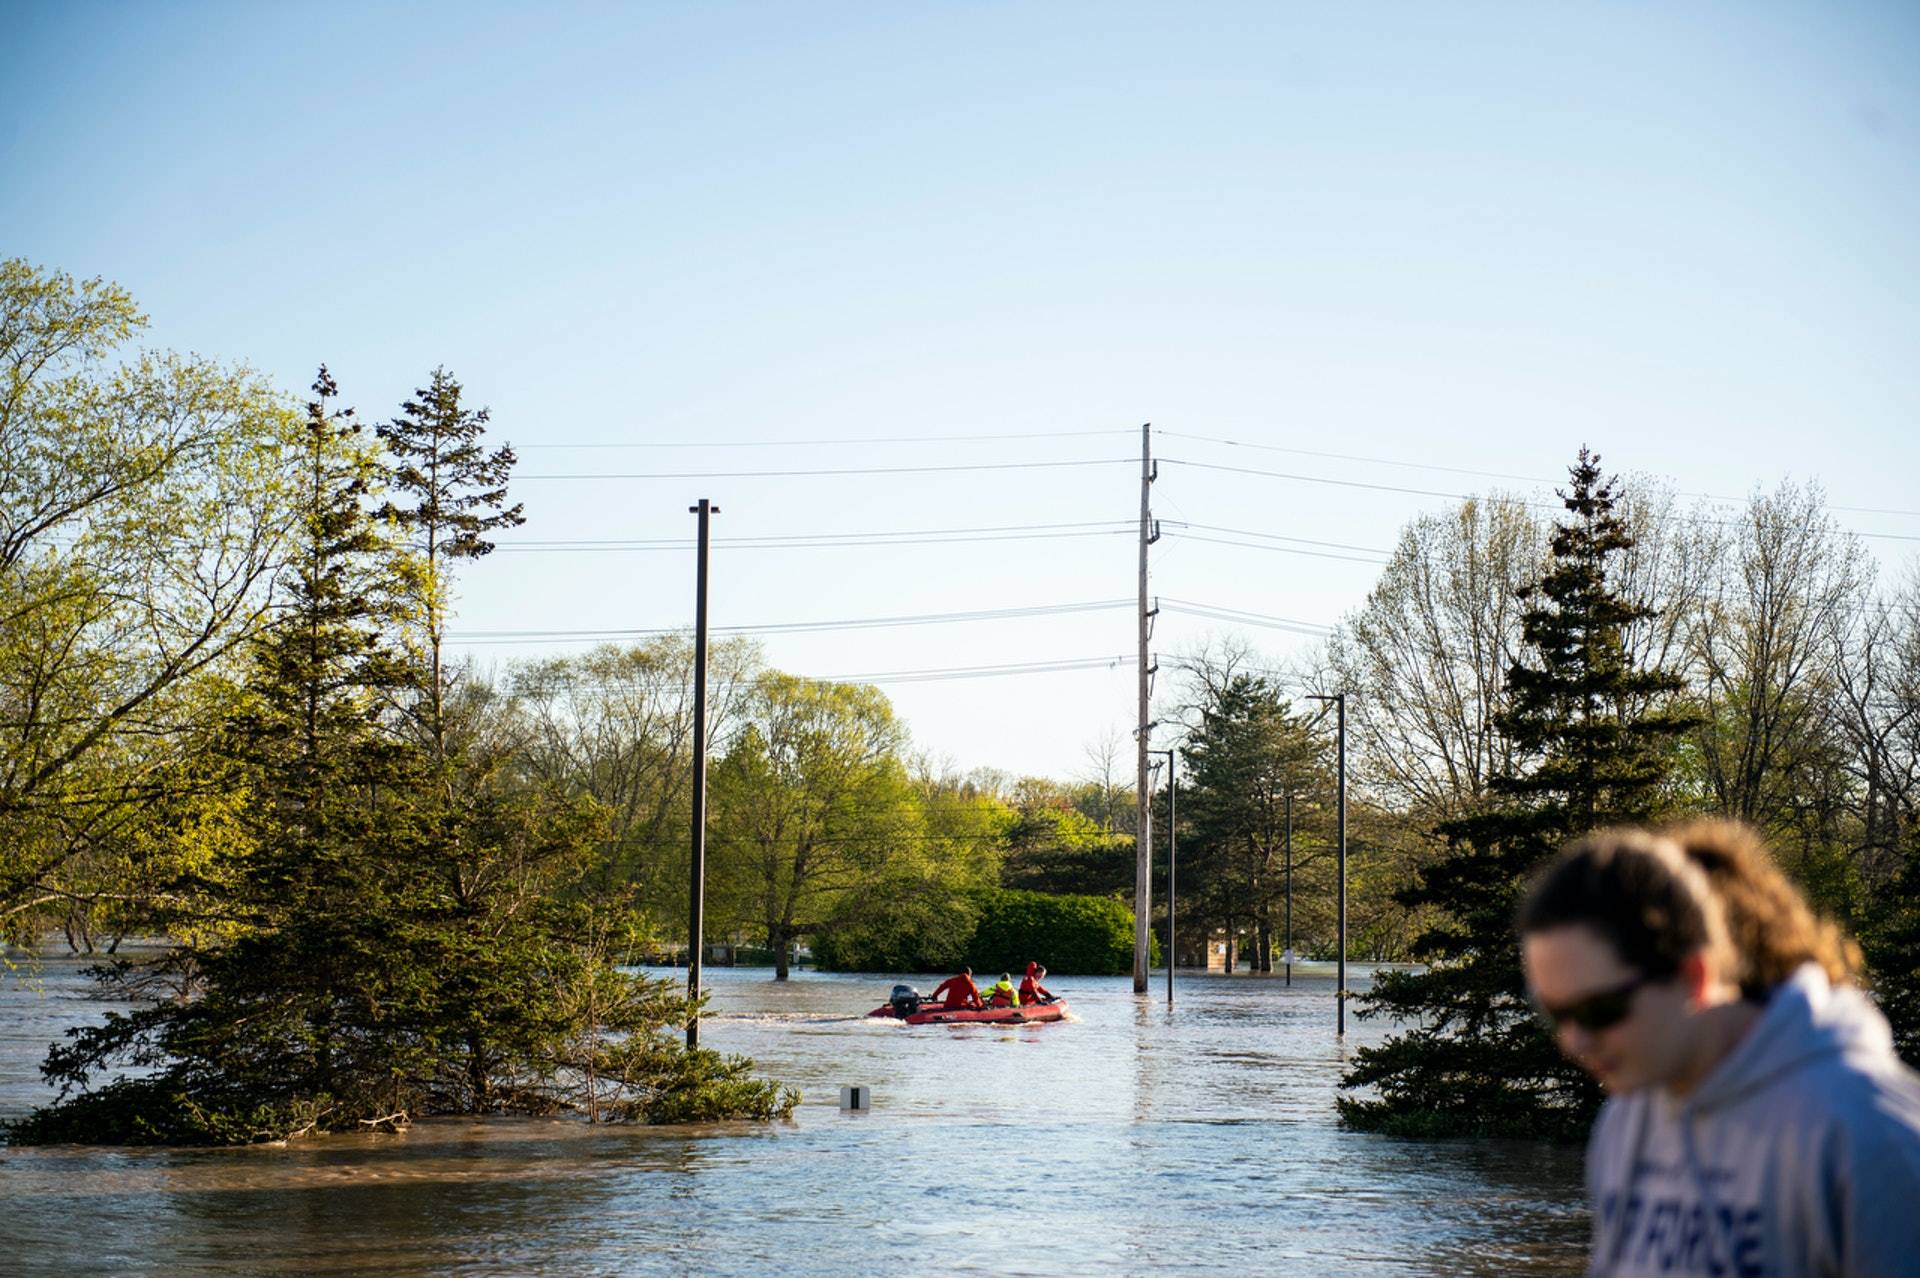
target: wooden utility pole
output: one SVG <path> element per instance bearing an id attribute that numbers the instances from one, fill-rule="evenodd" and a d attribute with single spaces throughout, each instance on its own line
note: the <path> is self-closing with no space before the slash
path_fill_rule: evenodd
<path id="1" fill-rule="evenodd" d="M 1146 993 L 1149 983 L 1152 825 L 1151 821 L 1149 755 L 1151 683 L 1154 672 L 1149 651 L 1155 610 L 1149 608 L 1149 547 L 1159 536 L 1151 514 L 1151 486 L 1158 474 L 1151 456 L 1150 424 L 1143 424 L 1138 577 L 1138 726 L 1135 733 L 1137 756 L 1136 881 L 1136 930 L 1133 981 L 1134 993 Z"/>

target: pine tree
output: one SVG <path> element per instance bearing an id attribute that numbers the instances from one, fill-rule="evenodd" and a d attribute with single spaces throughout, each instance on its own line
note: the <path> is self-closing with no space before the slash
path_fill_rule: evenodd
<path id="1" fill-rule="evenodd" d="M 1634 669 L 1627 660 L 1621 632 L 1648 614 L 1609 589 L 1608 567 L 1633 541 L 1616 512 L 1613 484 L 1602 476 L 1599 457 L 1582 448 L 1562 498 L 1569 515 L 1555 525 L 1548 563 L 1540 582 L 1524 591 L 1523 658 L 1510 670 L 1498 728 L 1514 746 L 1515 766 L 1493 779 L 1490 806 L 1439 828 L 1450 850 L 1396 898 L 1407 908 L 1435 907 L 1443 921 L 1416 940 L 1413 954 L 1425 971 L 1382 973 L 1362 1005 L 1362 1016 L 1388 1015 L 1411 1026 L 1379 1046 L 1358 1051 L 1344 1086 L 1375 1089 L 1375 1097 L 1340 1097 L 1342 1117 L 1352 1127 L 1406 1134 L 1578 1135 L 1586 1130 L 1600 1097 L 1595 1083 L 1559 1055 L 1529 1011 L 1511 922 L 1528 878 L 1567 840 L 1596 826 L 1650 820 L 1660 808 L 1678 739 L 1699 721 L 1676 700 L 1682 683 L 1666 671 Z"/>
<path id="2" fill-rule="evenodd" d="M 1310 736 L 1307 725 L 1290 713 L 1278 690 L 1268 680 L 1237 674 L 1209 690 L 1198 724 L 1183 750 L 1185 769 L 1179 799 L 1181 875 L 1185 878 L 1189 917 L 1222 923 L 1234 938 L 1243 926 L 1253 934 L 1252 952 L 1245 958 L 1251 970 L 1272 971 L 1275 902 L 1283 892 L 1287 796 L 1313 794 L 1325 782 L 1324 751 Z M 1314 858 L 1304 855 L 1294 863 L 1303 870 Z M 1155 819 L 1165 821 L 1164 805 Z"/>
<path id="3" fill-rule="evenodd" d="M 388 648 L 397 612 L 395 554 L 370 511 L 379 468 L 322 368 L 297 468 L 302 519 L 287 614 L 257 646 L 244 700 L 208 757 L 240 800 L 228 874 L 193 897 L 219 900 L 228 925 L 186 941 L 154 968 L 122 963 L 105 974 L 117 994 L 146 1004 L 70 1034 L 42 1068 L 64 1097 L 9 1130 L 11 1140 L 117 1143 L 239 1143 L 320 1131 L 402 1125 L 421 1114 L 583 1106 L 594 1116 L 651 1121 L 780 1115 L 798 1099 L 789 1091 L 750 1077 L 747 1061 L 681 1049 L 673 1037 L 688 1013 L 684 995 L 625 971 L 621 910 L 562 899 L 563 869 L 593 846 L 600 829 L 592 805 L 489 793 L 461 807 L 443 797 L 449 762 L 393 723 L 393 697 L 418 683 L 418 669 Z M 146 1070 L 88 1091 L 94 1077 L 132 1063 Z"/>
<path id="4" fill-rule="evenodd" d="M 514 454 L 509 446 L 487 451 L 482 442 L 491 413 L 462 406 L 463 386 L 442 366 L 376 433 L 386 448 L 390 497 L 380 509 L 411 550 L 405 582 L 411 675 L 398 708 L 424 757 L 425 783 L 392 798 L 412 839 L 411 857 L 429 879 L 422 889 L 436 901 L 428 933 L 449 976 L 439 992 L 437 1016 L 463 1050 L 464 1068 L 441 1082 L 457 1108 L 486 1110 L 502 1102 L 491 1083 L 502 1064 L 540 1036 L 540 1002 L 520 995 L 549 959 L 541 892 L 585 856 L 581 832 L 592 820 L 589 806 L 550 792 L 513 787 L 502 775 L 510 761 L 503 750 L 490 749 L 478 724 L 500 711 L 480 688 L 464 698 L 442 656 L 456 568 L 492 552 L 488 534 L 524 523 L 522 507 L 505 505 Z"/>
<path id="5" fill-rule="evenodd" d="M 455 565 L 488 555 L 494 548 L 487 534 L 524 524 L 523 505 L 506 506 L 508 476 L 517 459 L 509 445 L 487 452 L 480 443 L 491 415 L 488 409 L 468 410 L 461 405 L 462 385 L 440 366 L 394 419 L 375 428 L 390 455 L 389 483 L 407 504 L 386 503 L 379 512 L 396 523 L 413 548 L 419 569 L 415 590 L 419 617 L 425 635 L 427 668 L 421 718 L 438 758 L 446 755 L 446 696 L 449 684 L 443 662 L 444 639 Z"/>
<path id="6" fill-rule="evenodd" d="M 48 1056 L 48 1080 L 84 1088 L 95 1073 L 127 1060 L 159 1066 L 152 1073 L 83 1093 L 28 1122 L 28 1136 L 122 1142 L 241 1142 L 380 1119 L 409 1109 L 408 1084 L 430 1061 L 434 1044 L 418 1013 L 432 977 L 408 950 L 397 917 L 404 890 L 378 794 L 410 784 L 410 754 L 381 729 L 379 693 L 400 679 L 400 668 L 381 640 L 389 610 L 381 564 L 388 549 L 366 509 L 378 470 L 350 410 L 332 407 L 338 389 L 323 366 L 314 384 L 298 455 L 289 466 L 299 514 L 285 615 L 255 646 L 241 704 L 209 751 L 209 762 L 244 799 L 236 811 L 242 844 L 229 857 L 237 867 L 215 891 L 231 940 L 215 934 L 176 949 L 154 970 L 122 964 L 112 975 L 131 993 L 170 983 L 185 997 L 150 1004 L 78 1032 Z"/>

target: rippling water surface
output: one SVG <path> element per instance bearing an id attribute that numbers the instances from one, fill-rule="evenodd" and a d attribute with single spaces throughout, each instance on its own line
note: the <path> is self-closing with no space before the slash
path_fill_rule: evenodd
<path id="1" fill-rule="evenodd" d="M 1161 987 L 1137 1000 L 1126 978 L 1054 979 L 1074 1011 L 1067 1023 L 1021 1027 L 908 1027 L 859 1015 L 881 1002 L 893 978 L 802 973 L 779 985 L 762 969 L 712 971 L 713 1006 L 702 1044 L 752 1055 L 763 1072 L 799 1086 L 804 1100 L 791 1124 L 612 1130 L 564 1120 L 427 1120 L 401 1136 L 345 1137 L 235 1150 L 0 1149 L 0 1264 L 8 1274 L 603 1274 L 1196 1273 L 1518 1275 L 1580 1273 L 1584 1239 L 1577 1152 L 1514 1144 L 1397 1142 L 1338 1130 L 1332 1095 L 1347 1052 L 1384 1032 L 1350 1020 L 1347 1048 L 1335 1038 L 1329 975 L 1297 973 L 1292 989 L 1270 978 L 1183 977 L 1172 1011 Z M 107 1006 L 86 1000 L 79 962 L 49 960 L 35 980 L 0 976 L 0 1116 L 48 1098 L 35 1073 L 48 1040 Z M 839 1112 L 841 1084 L 872 1087 L 871 1113 Z"/>

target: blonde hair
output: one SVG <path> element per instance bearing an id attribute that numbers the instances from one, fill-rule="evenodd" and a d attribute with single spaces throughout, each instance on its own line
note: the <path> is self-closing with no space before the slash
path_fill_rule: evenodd
<path id="1" fill-rule="evenodd" d="M 1744 994 L 1756 998 L 1788 979 L 1801 964 L 1817 963 L 1832 983 L 1858 983 L 1864 966 L 1858 945 L 1834 922 L 1817 914 L 1777 865 L 1757 830 L 1742 822 L 1718 818 L 1698 818 L 1670 827 L 1665 833 L 1703 874 L 1723 905 L 1728 932 L 1740 960 L 1739 980 Z"/>

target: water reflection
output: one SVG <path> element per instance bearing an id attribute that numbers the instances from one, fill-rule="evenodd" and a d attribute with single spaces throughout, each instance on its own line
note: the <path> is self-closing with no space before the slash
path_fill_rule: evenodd
<path id="1" fill-rule="evenodd" d="M 0 1249 L 17 1273 L 615 1274 L 1216 1272 L 1237 1268 L 1300 1274 L 1577 1274 L 1583 1246 L 1576 1153 L 1500 1144 L 1414 1144 L 1339 1132 L 1331 1089 L 1347 1052 L 1332 1034 L 1331 980 L 1297 971 L 1295 983 L 1198 977 L 1183 981 L 1178 1005 L 1133 997 L 1128 979 L 1059 981 L 1075 1008 L 1072 1022 L 1039 1027 L 910 1027 L 862 1018 L 893 980 L 802 975 L 783 986 L 746 970 L 712 972 L 716 999 L 702 1042 L 754 1056 L 769 1073 L 800 1085 L 805 1099 L 792 1124 L 652 1130 L 591 1129 L 571 1121 L 426 1122 L 407 1133 L 228 1151 L 0 1150 Z M 53 963 L 38 995 L 9 980 L 0 990 L 0 1109 L 13 1113 L 42 1098 L 33 1068 L 58 1027 L 106 1010 L 78 999 L 75 972 Z M 874 1113 L 841 1114 L 837 1089 L 849 1082 L 873 1087 Z M 1350 1037 L 1371 1042 L 1381 1030 L 1359 1025 Z"/>

